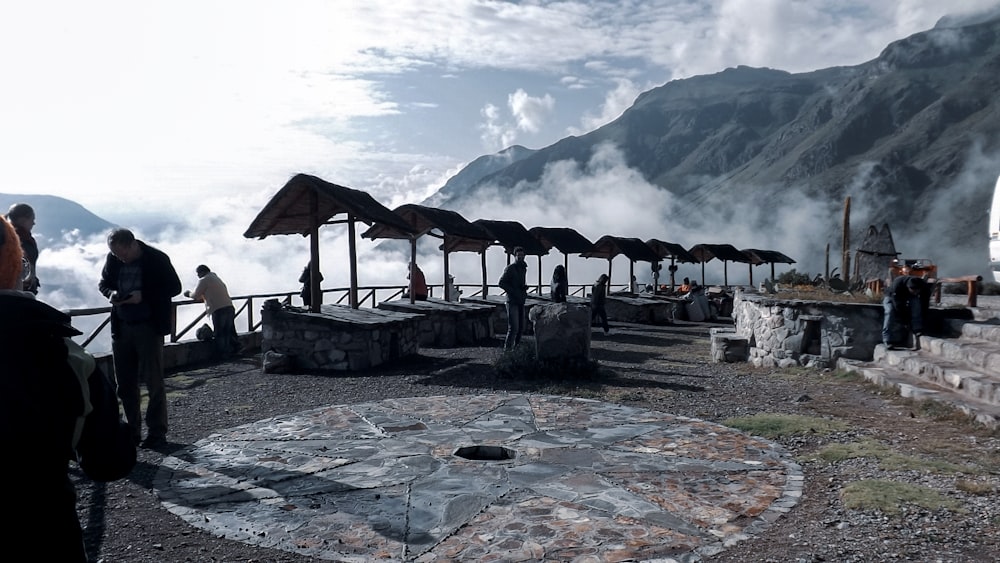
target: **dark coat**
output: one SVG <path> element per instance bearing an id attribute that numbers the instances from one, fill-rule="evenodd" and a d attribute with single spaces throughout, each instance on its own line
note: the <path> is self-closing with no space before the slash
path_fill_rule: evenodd
<path id="1" fill-rule="evenodd" d="M 508 302 L 517 305 L 522 305 L 526 302 L 527 296 L 527 286 L 525 281 L 527 266 L 525 262 L 516 260 L 505 267 L 498 283 L 499 287 L 505 291 Z"/>
<path id="2" fill-rule="evenodd" d="M 181 293 L 182 286 L 178 276 L 166 254 L 140 241 L 136 241 L 142 249 L 141 255 L 138 261 L 142 272 L 142 299 L 150 306 L 151 320 L 158 334 L 165 335 L 170 334 L 172 327 L 173 308 L 171 298 Z M 111 293 L 118 290 L 118 275 L 123 264 L 119 259 L 109 252 L 102 270 L 99 288 L 104 297 L 110 297 Z M 120 320 L 113 311 L 111 318 L 111 330 L 113 336 L 119 334 Z"/>
<path id="3" fill-rule="evenodd" d="M 28 297 L 8 293 L 0 295 L 0 354 L 4 358 L 0 374 L 0 441 L 4 449 L 4 463 L 0 464 L 0 480 L 11 485 L 5 491 L 5 501 L 18 508 L 18 516 L 7 521 L 0 536 L 9 546 L 38 535 L 43 527 L 45 536 L 51 539 L 46 548 L 49 559 L 56 561 L 84 561 L 82 534 L 75 510 L 75 491 L 68 475 L 69 460 L 75 455 L 73 439 L 78 417 L 83 415 L 85 404 L 80 381 L 68 362 L 64 338 L 79 334 L 70 324 L 70 317 L 48 305 Z"/>

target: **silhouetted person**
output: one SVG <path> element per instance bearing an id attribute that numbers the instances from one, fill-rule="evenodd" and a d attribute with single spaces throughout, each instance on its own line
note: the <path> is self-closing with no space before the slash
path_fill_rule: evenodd
<path id="1" fill-rule="evenodd" d="M 428 289 L 425 276 L 417 264 L 411 262 L 408 266 L 409 270 L 407 277 L 409 281 L 407 293 L 405 291 L 402 298 L 409 298 L 411 290 L 415 300 L 426 300 L 428 296 Z"/>
<path id="2" fill-rule="evenodd" d="M 4 447 L 3 461 L 0 465 L 0 482 L 5 483 L 4 501 L 13 511 L 0 527 L 0 537 L 11 554 L 22 549 L 37 554 L 18 558 L 76 563 L 87 561 L 81 528 L 76 511 L 76 492 L 68 474 L 70 458 L 75 457 L 78 423 L 82 424 L 85 406 L 82 382 L 70 364 L 65 339 L 80 333 L 70 325 L 69 316 L 35 299 L 33 294 L 22 290 L 25 268 L 22 248 L 14 227 L 0 216 L 0 357 L 0 441 Z M 31 538 L 43 538 L 42 543 L 32 546 Z"/>
<path id="3" fill-rule="evenodd" d="M 305 266 L 298 280 L 299 282 L 303 284 L 300 293 L 305 308 L 311 307 L 311 262 Z M 318 277 L 319 283 L 324 280 L 322 273 L 318 273 Z M 320 302 L 322 302 L 322 294 L 320 294 Z"/>
<path id="4" fill-rule="evenodd" d="M 562 302 L 566 302 L 568 293 L 568 282 L 565 267 L 562 265 L 556 265 L 553 271 L 550 287 L 550 296 L 552 301 L 557 303 Z"/>
<path id="5" fill-rule="evenodd" d="M 914 336 L 914 347 L 919 348 L 919 338 L 923 330 L 923 319 L 927 300 L 921 298 L 926 289 L 929 295 L 929 287 L 925 280 L 920 277 L 909 275 L 895 277 L 885 292 L 883 300 L 884 316 L 882 332 L 882 340 L 887 349 L 894 349 L 891 339 L 891 333 L 894 322 L 901 322 Z"/>
<path id="6" fill-rule="evenodd" d="M 31 232 L 35 224 L 35 212 L 31 206 L 25 203 L 17 203 L 10 207 L 6 217 L 15 229 L 25 258 L 30 266 L 28 274 L 22 285 L 23 290 L 36 294 L 40 285 L 37 275 L 37 261 L 39 254 L 38 245 Z"/>
<path id="7" fill-rule="evenodd" d="M 148 394 L 148 403 L 145 417 L 148 433 L 141 445 L 147 449 L 165 446 L 168 427 L 167 404 L 163 378 L 163 337 L 171 332 L 173 314 L 172 297 L 181 293 L 181 284 L 168 256 L 163 252 L 136 239 L 129 229 L 117 228 L 108 235 L 109 252 L 102 271 L 99 290 L 112 303 L 111 324 L 113 357 L 118 389 L 127 421 L 133 433 L 133 439 L 138 443 L 141 437 L 140 398 L 140 382 L 145 382 Z"/>
<path id="8" fill-rule="evenodd" d="M 609 327 L 605 308 L 607 292 L 607 284 L 610 278 L 605 274 L 601 274 L 592 287 L 590 300 L 591 308 L 591 324 L 599 320 L 605 335 L 609 334 Z"/>
<path id="9" fill-rule="evenodd" d="M 508 330 L 505 337 L 504 350 L 509 352 L 519 344 L 523 333 L 525 320 L 525 305 L 527 296 L 525 252 L 523 248 L 518 246 L 513 249 L 514 261 L 506 266 L 498 283 L 499 287 L 506 292 L 506 302 Z"/>

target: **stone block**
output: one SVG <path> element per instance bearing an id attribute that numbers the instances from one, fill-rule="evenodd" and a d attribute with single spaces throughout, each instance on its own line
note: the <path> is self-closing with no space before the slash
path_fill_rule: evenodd
<path id="1" fill-rule="evenodd" d="M 536 305 L 529 312 L 529 319 L 534 324 L 536 355 L 539 361 L 571 362 L 589 360 L 591 343 L 590 308 L 584 304 L 552 303 Z"/>

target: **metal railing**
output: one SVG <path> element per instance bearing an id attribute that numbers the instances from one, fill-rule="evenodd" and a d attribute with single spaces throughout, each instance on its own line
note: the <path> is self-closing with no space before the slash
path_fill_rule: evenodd
<path id="1" fill-rule="evenodd" d="M 237 329 L 244 327 L 247 332 L 256 332 L 260 327 L 260 319 L 256 313 L 265 300 L 274 299 L 289 303 L 300 295 L 298 291 L 268 293 L 234 296 L 232 300 L 236 311 Z M 192 331 L 208 314 L 202 302 L 186 299 L 172 302 L 173 315 L 169 342 L 178 342 Z M 405 292 L 408 286 L 402 285 L 393 286 L 359 286 L 359 306 L 375 308 L 381 302 L 400 298 Z M 102 316 L 97 325 L 84 338 L 81 344 L 84 348 L 109 329 L 111 306 L 95 308 L 64 310 L 71 318 L 94 318 Z M 322 289 L 324 303 L 343 304 L 349 302 L 350 288 L 341 287 Z M 456 285 L 464 297 L 477 297 L 482 295 L 482 285 L 478 284 Z M 570 285 L 570 295 L 586 297 L 589 285 Z M 443 285 L 428 285 L 429 296 L 433 297 L 436 290 L 443 293 Z M 488 292 L 492 295 L 502 295 L 503 291 L 496 286 L 488 285 Z M 537 295 L 537 287 L 531 286 L 528 293 Z M 179 329 L 178 319 L 187 319 L 183 327 Z M 194 312 L 191 308 L 197 308 L 199 312 Z"/>

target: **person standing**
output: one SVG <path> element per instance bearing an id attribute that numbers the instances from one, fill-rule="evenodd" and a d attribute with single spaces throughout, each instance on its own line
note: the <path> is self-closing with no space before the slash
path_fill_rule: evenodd
<path id="1" fill-rule="evenodd" d="M 14 227 L 0 216 L 0 312 L 0 354 L 3 358 L 0 379 L 0 441 L 4 446 L 4 463 L 0 463 L 0 480 L 5 483 L 4 501 L 16 509 L 17 515 L 6 519 L 0 530 L 0 537 L 8 547 L 23 545 L 25 539 L 44 535 L 45 544 L 34 549 L 47 560 L 85 563 L 87 559 L 81 527 L 76 513 L 76 491 L 69 475 L 69 460 L 75 456 L 77 429 L 85 413 L 87 403 L 83 393 L 83 384 L 69 363 L 65 339 L 81 333 L 70 325 L 69 316 L 35 299 L 33 294 L 22 290 L 26 261 Z"/>
<path id="2" fill-rule="evenodd" d="M 139 381 L 145 382 L 148 394 L 148 403 L 145 417 L 148 433 L 146 438 L 140 445 L 149 449 L 165 446 L 168 427 L 167 404 L 163 378 L 163 337 L 171 331 L 173 313 L 172 298 L 181 292 L 181 283 L 167 254 L 136 239 L 130 230 L 118 227 L 107 236 L 109 251 L 102 272 L 98 290 L 112 303 L 111 322 L 113 360 L 119 395 L 123 406 L 126 419 L 132 430 L 134 439 L 138 444 L 141 438 L 140 399 Z"/>
<path id="3" fill-rule="evenodd" d="M 606 274 L 601 274 L 592 287 L 591 298 L 591 324 L 599 320 L 606 336 L 610 332 L 605 307 L 607 291 L 607 284 L 609 279 Z"/>
<path id="4" fill-rule="evenodd" d="M 883 298 L 884 315 L 882 333 L 882 340 L 885 347 L 890 350 L 895 348 L 891 341 L 891 334 L 894 322 L 902 322 L 914 335 L 914 349 L 920 349 L 919 338 L 923 330 L 924 301 L 922 294 L 926 288 L 929 298 L 929 287 L 924 279 L 910 275 L 903 275 L 893 279 Z"/>
<path id="5" fill-rule="evenodd" d="M 428 299 L 428 289 L 425 276 L 419 266 L 415 263 L 411 262 L 408 266 L 409 270 L 407 277 L 409 281 L 407 291 L 403 293 L 402 297 L 408 299 L 412 293 L 414 299 L 422 301 Z"/>
<path id="6" fill-rule="evenodd" d="M 37 261 L 39 254 L 38 245 L 31 232 L 35 224 L 35 213 L 32 207 L 25 203 L 15 203 L 8 209 L 7 218 L 15 229 L 25 258 L 30 267 L 28 275 L 22 283 L 22 289 L 37 295 L 40 284 L 37 275 Z"/>
<path id="7" fill-rule="evenodd" d="M 235 309 L 226 285 L 207 265 L 198 265 L 195 272 L 199 278 L 199 282 L 194 290 L 185 290 L 184 295 L 196 301 L 203 301 L 212 319 L 214 334 L 215 353 L 218 358 L 223 359 L 233 356 L 239 350 L 238 338 L 235 326 Z"/>
<path id="8" fill-rule="evenodd" d="M 550 285 L 550 296 L 552 301 L 558 303 L 567 301 L 568 289 L 568 283 L 565 266 L 561 265 L 556 265 L 554 269 Z"/>
<path id="9" fill-rule="evenodd" d="M 303 302 L 303 306 L 307 308 L 311 306 L 311 262 L 308 262 L 297 281 L 303 284 L 300 293 Z M 322 273 L 318 272 L 318 279 L 320 283 L 324 280 Z M 322 303 L 322 292 L 319 293 L 320 303 Z"/>
<path id="10" fill-rule="evenodd" d="M 504 351 L 509 351 L 516 347 L 520 342 L 524 327 L 525 319 L 525 305 L 527 296 L 525 252 L 523 248 L 519 246 L 513 249 L 514 262 L 507 265 L 502 274 L 498 283 L 499 287 L 506 292 L 507 330 L 504 345 Z"/>

